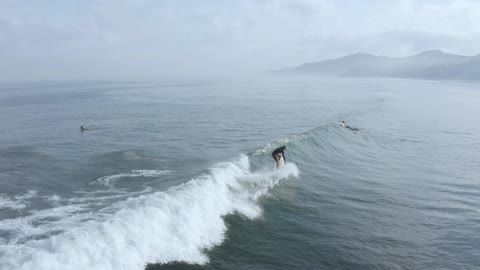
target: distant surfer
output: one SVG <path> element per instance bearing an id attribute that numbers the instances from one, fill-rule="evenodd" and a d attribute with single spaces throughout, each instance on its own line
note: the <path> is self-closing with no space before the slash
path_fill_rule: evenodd
<path id="1" fill-rule="evenodd" d="M 344 122 L 346 121 L 342 121 L 341 123 L 342 127 L 349 129 L 353 131 L 359 131 L 359 130 L 358 128 L 354 128 L 349 126 Z"/>
<path id="2" fill-rule="evenodd" d="M 285 164 L 286 164 L 286 160 L 285 158 L 284 151 L 286 150 L 286 146 L 284 145 L 276 149 L 272 152 L 272 156 L 276 163 L 276 167 L 277 169 L 281 167 Z"/>
<path id="3" fill-rule="evenodd" d="M 87 130 L 89 129 L 87 129 L 82 126 L 80 128 L 81 133 L 82 132 Z"/>

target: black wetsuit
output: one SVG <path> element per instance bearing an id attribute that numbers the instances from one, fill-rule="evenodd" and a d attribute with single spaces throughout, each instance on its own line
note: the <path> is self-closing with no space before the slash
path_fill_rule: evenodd
<path id="1" fill-rule="evenodd" d="M 282 154 L 282 156 L 284 160 L 285 164 L 286 163 L 285 154 L 284 156 L 284 151 L 283 147 L 280 147 L 276 149 L 272 152 L 272 156 L 275 160 L 275 155 L 280 154 Z"/>
<path id="2" fill-rule="evenodd" d="M 342 124 L 343 126 L 344 127 L 353 131 L 359 131 L 359 129 L 358 128 L 354 128 L 347 125 L 343 122 Z"/>

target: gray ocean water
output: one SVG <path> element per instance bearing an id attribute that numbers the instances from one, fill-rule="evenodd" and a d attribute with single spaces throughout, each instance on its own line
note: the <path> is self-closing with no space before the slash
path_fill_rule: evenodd
<path id="1" fill-rule="evenodd" d="M 480 269 L 480 93 L 478 84 L 447 82 L 377 79 L 346 79 L 294 77 L 272 77 L 240 81 L 137 82 L 75 82 L 1 83 L 0 89 L 0 269 L 150 269 Z M 275 171 L 271 151 L 282 145 L 287 146 L 285 167 Z M 341 119 L 360 131 L 353 131 L 339 126 Z M 80 133 L 81 125 L 89 130 Z"/>

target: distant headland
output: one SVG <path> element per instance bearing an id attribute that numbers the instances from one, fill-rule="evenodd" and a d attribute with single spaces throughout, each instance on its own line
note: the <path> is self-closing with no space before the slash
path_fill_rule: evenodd
<path id="1" fill-rule="evenodd" d="M 305 63 L 297 67 L 276 71 L 273 73 L 289 73 L 316 74 L 324 76 L 355 77 L 378 77 L 401 78 L 431 79 L 436 80 L 469 80 L 480 81 L 480 54 L 473 56 L 468 56 L 446 53 L 439 50 L 429 50 L 411 56 L 403 57 L 390 57 L 359 53 L 346 56 L 339 58 L 326 60 L 318 62 Z"/>

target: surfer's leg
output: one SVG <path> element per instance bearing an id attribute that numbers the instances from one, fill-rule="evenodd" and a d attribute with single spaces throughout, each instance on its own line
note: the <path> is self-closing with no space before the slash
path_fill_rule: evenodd
<path id="1" fill-rule="evenodd" d="M 279 168 L 284 166 L 285 164 L 284 160 L 282 155 L 279 155 L 278 162 L 277 160 L 278 166 Z"/>
<path id="2" fill-rule="evenodd" d="M 276 168 L 279 168 L 280 164 L 281 166 L 280 161 L 282 157 L 280 154 L 276 154 L 274 158 L 276 163 Z"/>

